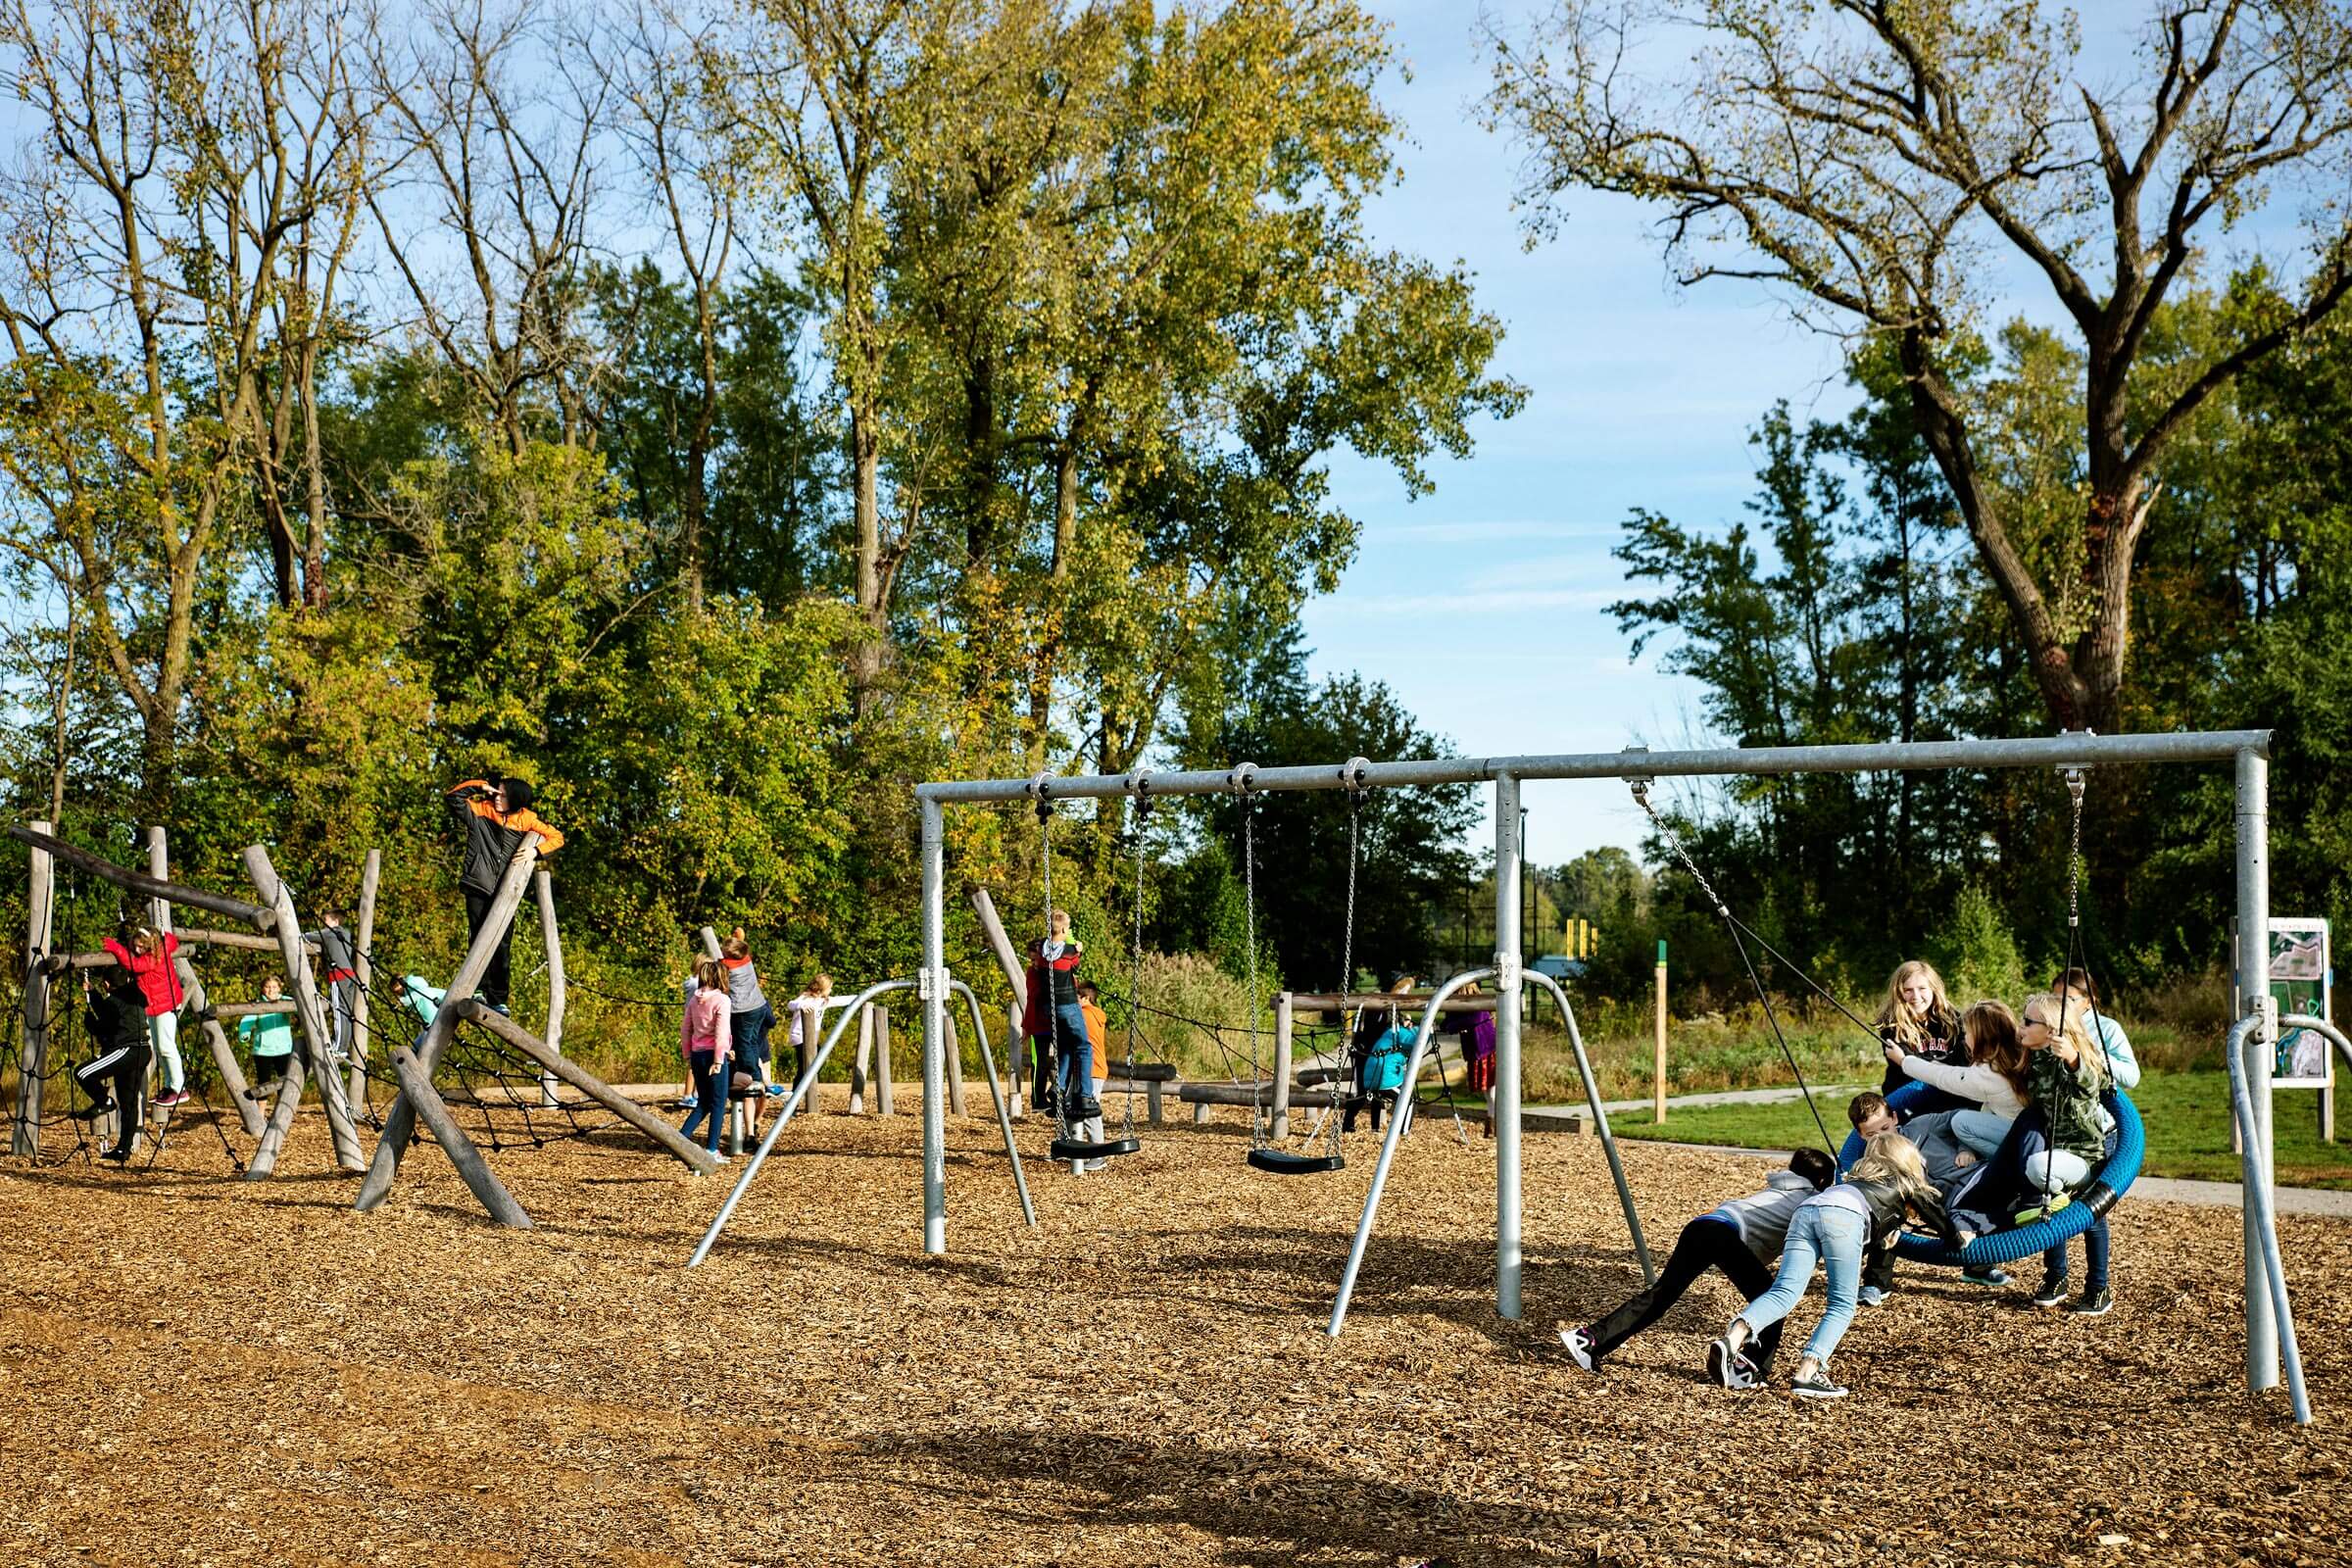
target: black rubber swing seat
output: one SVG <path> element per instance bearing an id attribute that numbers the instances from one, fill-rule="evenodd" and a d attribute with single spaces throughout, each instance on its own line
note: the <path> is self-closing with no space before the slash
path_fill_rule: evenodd
<path id="1" fill-rule="evenodd" d="M 1254 1149 L 1249 1152 L 1247 1158 L 1250 1167 L 1273 1174 L 1295 1176 L 1333 1172 L 1345 1169 L 1345 1157 L 1338 1154 L 1314 1156 L 1271 1149 Z"/>
<path id="2" fill-rule="evenodd" d="M 1131 1154 L 1140 1152 L 1140 1140 L 1132 1137 L 1123 1137 L 1107 1141 L 1094 1142 L 1071 1139 L 1056 1139 L 1050 1145 L 1050 1157 L 1055 1160 L 1088 1160 Z"/>

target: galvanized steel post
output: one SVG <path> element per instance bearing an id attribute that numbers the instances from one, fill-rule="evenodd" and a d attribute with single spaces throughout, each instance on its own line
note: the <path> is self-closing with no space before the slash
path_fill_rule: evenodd
<path id="1" fill-rule="evenodd" d="M 2240 993 L 2246 1016 L 2260 1017 L 2261 1025 L 2247 1031 L 2242 1054 L 2254 1133 L 2241 1159 L 2241 1180 L 2249 1187 L 2266 1182 L 2272 1169 L 2272 1056 L 2278 1033 L 2269 983 L 2269 861 L 2267 832 L 2268 761 L 2250 747 L 2235 756 L 2236 901 Z M 2268 1390 L 2279 1383 L 2278 1333 L 2263 1254 L 2264 1242 L 2256 1201 L 2249 1191 L 2243 1205 L 2247 1380 L 2250 1391 Z"/>
<path id="2" fill-rule="evenodd" d="M 942 1255 L 947 1251 L 944 1184 L 944 1066 L 946 968 L 944 942 L 944 845 L 942 806 L 926 796 L 920 802 L 920 853 L 922 971 L 918 985 L 922 1016 L 922 1159 L 924 1250 L 929 1255 Z"/>
<path id="3" fill-rule="evenodd" d="M 1521 1021 L 1524 1008 L 1520 975 L 1520 912 L 1519 780 L 1509 772 L 1499 772 L 1494 779 L 1496 942 L 1495 1082 L 1494 1135 L 1497 1175 L 1496 1217 L 1496 1313 L 1513 1321 L 1521 1316 Z"/>

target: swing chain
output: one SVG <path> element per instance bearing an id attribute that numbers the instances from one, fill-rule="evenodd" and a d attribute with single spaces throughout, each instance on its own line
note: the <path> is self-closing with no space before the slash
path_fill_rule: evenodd
<path id="1" fill-rule="evenodd" d="M 1638 777 L 1628 781 L 1636 802 L 1667 843 L 1668 847 L 1721 916 L 1730 919 L 1728 907 L 1718 892 L 1692 859 L 1681 837 L 1649 802 L 1649 780 Z"/>
<path id="2" fill-rule="evenodd" d="M 1363 788 L 1351 778 L 1348 785 L 1348 853 L 1344 930 L 1342 974 L 1338 988 L 1341 1000 L 1343 1069 L 1352 1050 L 1356 1026 L 1360 1024 L 1361 1009 L 1351 1021 L 1346 1005 L 1346 995 L 1353 989 L 1352 940 L 1356 913 L 1356 896 L 1359 851 L 1359 826 Z M 1334 1155 L 1340 1152 L 1342 1118 L 1336 1114 L 1325 1117 Z M 1341 1080 L 1335 1077 L 1332 1081 L 1336 1113 Z"/>
<path id="3" fill-rule="evenodd" d="M 1148 791 L 1148 775 L 1139 774 L 1136 779 L 1135 876 L 1130 961 L 1129 1011 L 1126 1035 L 1126 1060 L 1129 1073 L 1136 1068 L 1143 941 L 1146 839 L 1147 825 L 1152 803 Z M 1132 1083 L 1125 1097 L 1121 1130 L 1123 1138 L 1134 1136 L 1134 1094 Z"/>
<path id="4" fill-rule="evenodd" d="M 1244 762 L 1228 775 L 1241 804 L 1244 832 L 1247 994 L 1246 998 L 1251 1070 L 1251 1148 L 1264 1148 L 1270 1137 L 1264 1106 L 1256 1092 L 1260 1079 L 1258 1045 L 1258 990 L 1254 881 L 1254 822 L 1256 804 L 1253 788 L 1254 764 Z"/>

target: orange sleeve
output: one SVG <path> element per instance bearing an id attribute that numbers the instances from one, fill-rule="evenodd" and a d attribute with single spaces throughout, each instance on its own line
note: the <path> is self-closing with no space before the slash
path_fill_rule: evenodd
<path id="1" fill-rule="evenodd" d="M 541 839 L 539 853 L 543 856 L 557 852 L 565 841 L 562 833 L 526 808 L 523 812 L 508 817 L 506 825 L 521 830 L 538 833 Z"/>

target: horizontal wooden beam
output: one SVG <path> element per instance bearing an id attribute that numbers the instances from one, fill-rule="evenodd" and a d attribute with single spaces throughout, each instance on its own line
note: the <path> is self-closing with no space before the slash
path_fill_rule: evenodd
<path id="1" fill-rule="evenodd" d="M 684 1138 L 670 1123 L 616 1092 L 596 1075 L 550 1049 L 539 1038 L 508 1016 L 473 999 L 455 1004 L 457 1013 L 490 1032 L 535 1062 L 542 1070 L 576 1089 L 643 1134 L 700 1175 L 715 1170 L 718 1160 L 710 1151 Z"/>
<path id="2" fill-rule="evenodd" d="M 157 898 L 238 919 L 265 933 L 275 922 L 273 912 L 257 904 L 196 889 L 117 865 L 100 856 L 47 834 L 13 823 L 5 829 L 10 837 L 50 854 L 59 861 L 146 898 Z"/>
<path id="3" fill-rule="evenodd" d="M 1427 997 L 1387 993 L 1315 994 L 1292 993 L 1291 1000 L 1295 1009 L 1319 1010 L 1395 1005 L 1403 1013 L 1417 1014 L 1427 1009 Z M 1497 999 L 1492 995 L 1464 996 L 1456 994 L 1440 1004 L 1441 1013 L 1494 1011 Z"/>

